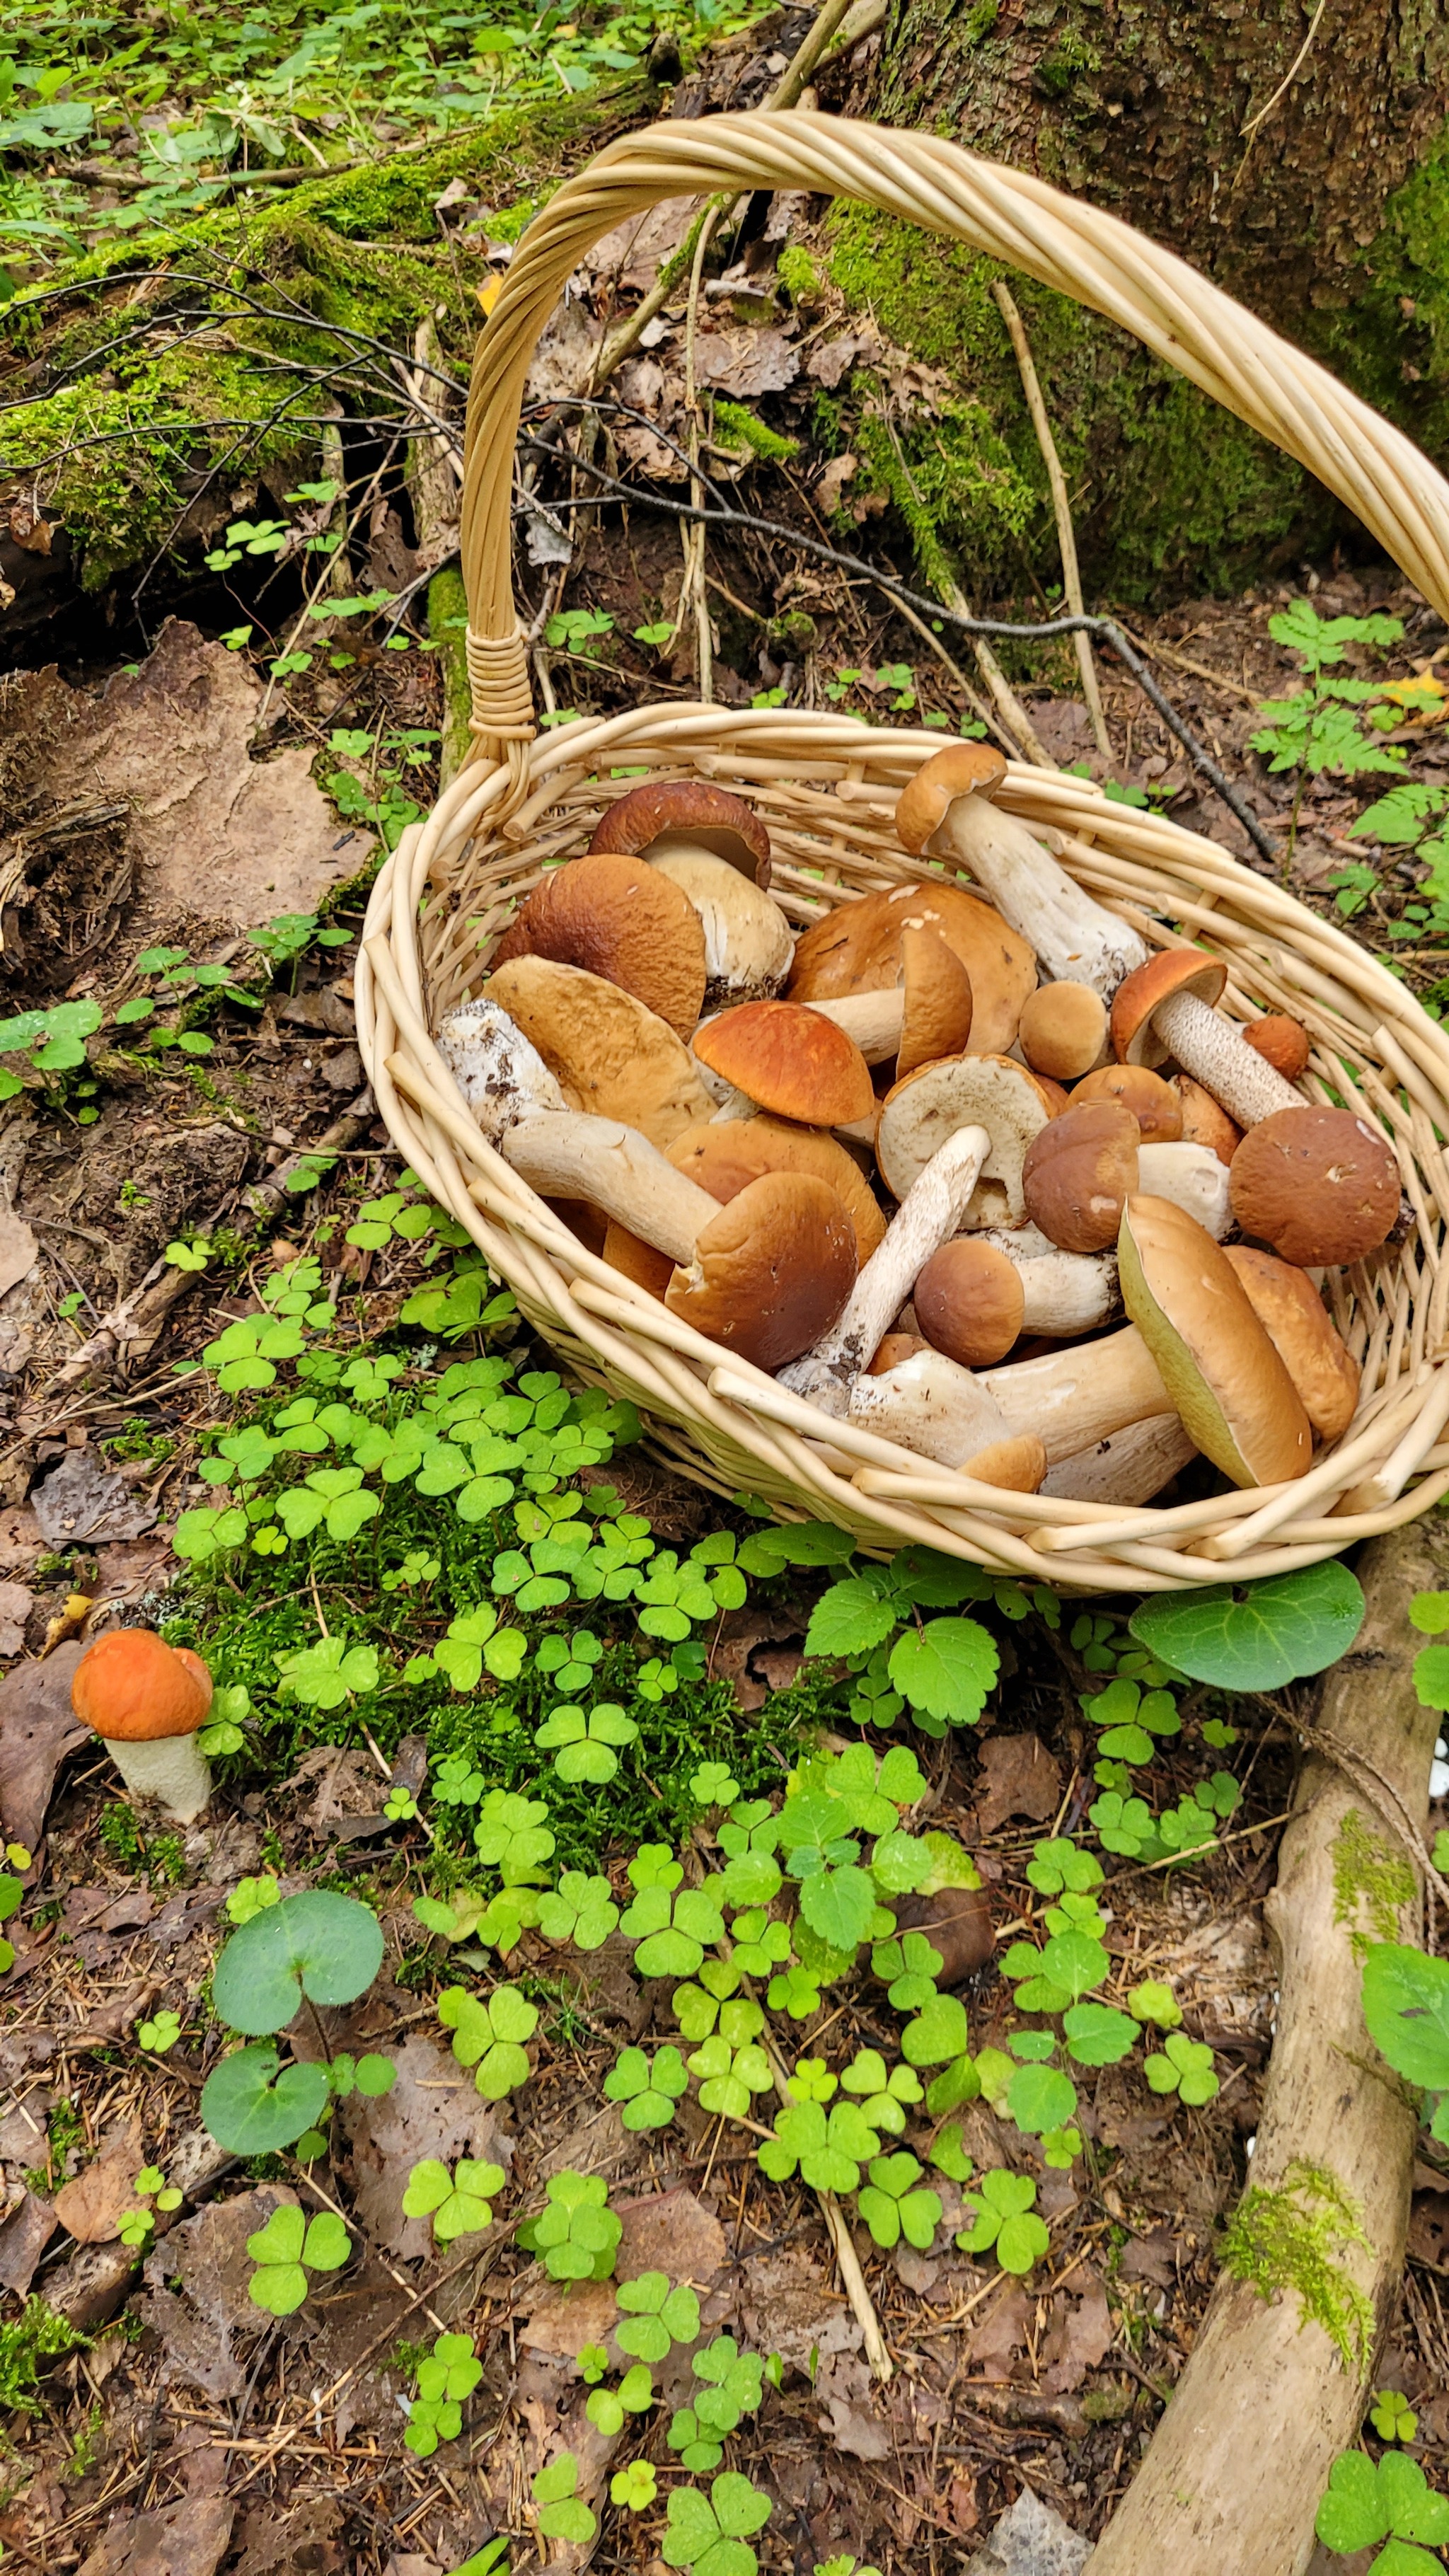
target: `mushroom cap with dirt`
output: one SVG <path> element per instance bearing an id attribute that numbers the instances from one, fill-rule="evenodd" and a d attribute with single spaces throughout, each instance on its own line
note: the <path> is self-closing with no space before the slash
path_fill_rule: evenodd
<path id="1" fill-rule="evenodd" d="M 592 833 L 588 855 L 612 853 L 647 857 L 652 864 L 671 851 L 686 847 L 720 858 L 763 890 L 770 885 L 771 847 L 767 827 L 757 812 L 735 794 L 701 778 L 666 776 L 653 779 L 630 790 L 606 809 Z"/>
<path id="2" fill-rule="evenodd" d="M 1126 1205 L 1119 1237 L 1119 1265 L 1124 1305 L 1151 1352 L 1170 1397 L 1195 1445 L 1240 1489 L 1302 1477 L 1311 1462 L 1312 1438 L 1308 1417 L 1288 1373 L 1225 1253 L 1192 1217 L 1163 1201 L 1137 1194 Z"/>
<path id="3" fill-rule="evenodd" d="M 565 1107 L 621 1121 L 662 1149 L 687 1128 L 709 1117 L 713 1106 L 690 1054 L 672 1026 L 623 988 L 582 968 L 532 955 L 513 959 L 489 974 L 483 995 L 500 1009 L 535 1049 L 561 1089 Z"/>
<path id="4" fill-rule="evenodd" d="M 698 1062 L 760 1109 L 800 1124 L 827 1128 L 850 1125 L 871 1115 L 875 1099 L 868 1066 L 853 1040 L 830 1019 L 790 1001 L 766 1000 L 737 1006 L 705 1024 L 696 1033 L 693 1050 Z"/>
<path id="5" fill-rule="evenodd" d="M 1160 1075 L 1144 1067 L 1110 1063 L 1089 1073 L 1073 1087 L 1071 1098 L 1074 1105 L 1089 1100 L 1112 1099 L 1132 1110 L 1143 1143 L 1173 1143 L 1181 1139 L 1183 1110 L 1180 1095 Z"/>
<path id="6" fill-rule="evenodd" d="M 892 1085 L 881 1105 L 876 1134 L 877 1162 L 886 1185 L 899 1200 L 947 1139 L 960 1128 L 974 1124 L 987 1130 L 992 1145 L 981 1175 L 980 1204 L 967 1223 L 1020 1225 L 1026 1218 L 1021 1172 L 1028 1147 L 1052 1114 L 1052 1104 L 1035 1075 L 1008 1057 L 969 1055 L 925 1065 Z"/>
<path id="7" fill-rule="evenodd" d="M 666 1149 L 670 1165 L 724 1205 L 752 1182 L 771 1171 L 809 1172 L 835 1190 L 845 1206 L 855 1232 L 858 1262 L 863 1265 L 883 1239 L 886 1221 L 863 1173 L 848 1150 L 828 1133 L 762 1115 L 752 1119 L 716 1120 L 688 1129 Z M 603 1260 L 663 1299 L 674 1265 L 668 1256 L 645 1244 L 621 1224 L 610 1222 L 603 1244 Z"/>
<path id="8" fill-rule="evenodd" d="M 1249 1129 L 1232 1162 L 1229 1179 L 1233 1210 L 1244 1235 L 1260 1238 L 1296 1268 L 1347 1263 L 1366 1257 L 1382 1246 L 1400 1219 L 1401 1183 L 1398 1163 L 1386 1139 L 1350 1110 L 1299 1105 L 1268 1117 Z"/>
<path id="9" fill-rule="evenodd" d="M 104 1740 L 129 1790 L 136 1797 L 155 1801 L 172 1820 L 186 1825 L 203 1811 L 211 1795 L 210 1768 L 195 1739 L 210 1710 L 214 1686 L 207 1666 L 191 1650 L 171 1648 L 154 1630 L 120 1627 L 99 1637 L 79 1660 L 70 1689 L 74 1714 Z"/>
<path id="10" fill-rule="evenodd" d="M 1021 1053 L 1033 1071 L 1060 1083 L 1072 1083 L 1090 1073 L 1104 1058 L 1109 1016 L 1101 996 L 1089 985 L 1065 979 L 1039 985 L 1023 1007 L 1018 1037 Z"/>
<path id="11" fill-rule="evenodd" d="M 582 969 L 630 994 L 687 1040 L 698 1022 L 707 983 L 705 932 L 698 913 L 682 888 L 638 857 L 596 852 L 549 872 L 527 898 L 493 953 L 494 970 L 524 956 Z"/>
<path id="12" fill-rule="evenodd" d="M 1349 1428 L 1359 1401 L 1361 1371 L 1326 1312 L 1320 1295 L 1306 1272 L 1259 1248 L 1233 1244 L 1224 1253 L 1292 1379 L 1315 1433 L 1326 1443 L 1338 1439 Z"/>
<path id="13" fill-rule="evenodd" d="M 797 943 L 787 990 L 789 999 L 813 1004 L 896 987 L 902 976 L 902 935 L 907 928 L 933 930 L 964 965 L 972 987 L 973 1009 L 970 1049 L 977 1054 L 1005 1052 L 1014 1043 L 1023 1005 L 1037 982 L 1037 962 L 1029 945 L 987 902 L 945 882 L 895 887 L 840 904 L 807 929 Z"/>

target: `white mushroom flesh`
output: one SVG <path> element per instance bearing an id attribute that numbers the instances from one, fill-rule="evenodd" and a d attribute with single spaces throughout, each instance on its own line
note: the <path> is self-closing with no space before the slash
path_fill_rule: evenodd
<path id="1" fill-rule="evenodd" d="M 1058 1251 L 1016 1264 L 1024 1298 L 1022 1331 L 1061 1336 L 1090 1331 L 1113 1319 L 1122 1311 L 1115 1255 L 1079 1255 Z"/>
<path id="2" fill-rule="evenodd" d="M 680 888 L 697 912 L 704 932 L 708 998 L 721 1004 L 734 1004 L 779 993 L 793 957 L 794 936 L 781 908 L 754 881 L 714 851 L 679 839 L 651 846 L 646 856 L 650 865 Z"/>
<path id="3" fill-rule="evenodd" d="M 212 1775 L 194 1732 L 141 1741 L 101 1738 L 133 1798 L 155 1804 L 175 1823 L 189 1824 L 206 1809 L 212 1793 Z"/>
<path id="4" fill-rule="evenodd" d="M 1134 1507 L 1148 1502 L 1198 1453 L 1176 1413 L 1160 1413 L 1128 1426 L 1050 1467 L 1040 1491 L 1062 1500 Z"/>
<path id="5" fill-rule="evenodd" d="M 953 856 L 963 863 L 1009 923 L 1033 945 L 1049 979 L 1088 983 L 1107 1001 L 1128 974 L 1144 963 L 1149 953 L 1140 937 L 1079 887 L 1023 822 L 980 794 L 956 796 L 928 846 L 932 854 Z"/>
<path id="6" fill-rule="evenodd" d="M 946 1466 L 959 1467 L 980 1450 L 1009 1438 L 1014 1427 L 975 1374 L 935 1350 L 923 1350 L 877 1376 L 860 1376 L 850 1390 L 848 1419 L 857 1428 L 869 1431 Z"/>
<path id="7" fill-rule="evenodd" d="M 537 1050 L 498 1003 L 479 998 L 459 1007 L 443 1022 L 438 1035 L 439 1052 L 452 1073 L 466 1104 L 489 1140 L 496 1145 L 523 1107 L 560 1112 L 568 1109 L 563 1090 Z"/>
<path id="8" fill-rule="evenodd" d="M 1144 1144 L 1138 1151 L 1138 1192 L 1167 1200 L 1197 1219 L 1216 1241 L 1222 1242 L 1234 1226 L 1230 1195 L 1230 1172 L 1210 1148 L 1192 1142 Z"/>
<path id="9" fill-rule="evenodd" d="M 1008 1363 L 976 1373 L 980 1383 L 1003 1410 L 1013 1432 L 1038 1434 L 1046 1449 L 1049 1467 L 1141 1419 L 1175 1409 L 1146 1344 L 1134 1326 L 1128 1326 L 1104 1339 L 1067 1348 L 1032 1360 Z"/>
<path id="10" fill-rule="evenodd" d="M 904 1019 L 905 995 L 902 985 L 828 999 L 813 1000 L 808 1007 L 846 1031 L 869 1065 L 892 1061 L 899 1053 Z"/>

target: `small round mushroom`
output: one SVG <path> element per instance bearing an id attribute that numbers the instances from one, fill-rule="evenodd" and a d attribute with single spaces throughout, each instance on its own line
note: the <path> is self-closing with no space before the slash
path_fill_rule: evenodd
<path id="1" fill-rule="evenodd" d="M 651 862 L 686 846 L 720 858 L 763 890 L 771 879 L 771 848 L 767 829 L 760 815 L 733 793 L 701 779 L 680 776 L 655 778 L 629 791 L 604 811 L 589 844 L 590 855 L 603 852 L 645 856 Z"/>
<path id="2" fill-rule="evenodd" d="M 883 1374 L 914 1354 L 929 1347 L 924 1337 L 905 1330 L 894 1330 L 883 1337 L 867 1365 L 865 1374 L 876 1375 Z"/>
<path id="3" fill-rule="evenodd" d="M 172 1821 L 189 1825 L 208 1805 L 212 1786 L 209 1766 L 195 1739 L 210 1710 L 213 1680 L 203 1661 L 188 1649 L 173 1649 L 152 1629 L 126 1628 L 109 1631 L 90 1646 L 77 1665 L 70 1690 L 74 1714 L 102 1738 L 132 1796 L 155 1802 Z"/>
<path id="4" fill-rule="evenodd" d="M 1024 1005 L 1018 1035 L 1020 1050 L 1033 1071 L 1060 1083 L 1074 1083 L 1102 1062 L 1106 1044 L 1108 1016 L 1101 996 L 1089 985 L 1065 979 L 1040 985 Z"/>
<path id="5" fill-rule="evenodd" d="M 806 1125 L 831 1128 L 869 1117 L 876 1099 L 865 1059 L 846 1033 L 819 1013 L 789 1001 L 767 1000 L 741 1005 L 706 1023 L 695 1035 L 694 1054 L 698 1061 L 761 1110 Z"/>
<path id="6" fill-rule="evenodd" d="M 1191 1216 L 1161 1200 L 1137 1194 L 1127 1203 L 1118 1240 L 1123 1302 L 1151 1352 L 1171 1399 L 1195 1445 L 1240 1489 L 1302 1477 L 1311 1462 L 1312 1438 L 1308 1417 L 1287 1371 L 1226 1255 Z"/>
<path id="7" fill-rule="evenodd" d="M 689 896 L 665 876 L 635 857 L 598 853 L 563 865 L 542 879 L 494 950 L 494 969 L 529 955 L 582 969 L 630 993 L 687 1040 L 698 1021 L 707 982 L 705 932 Z"/>
<path id="8" fill-rule="evenodd" d="M 1300 1096 L 1246 1040 L 1243 1029 L 1214 1007 L 1226 981 L 1226 964 L 1190 947 L 1158 952 L 1124 980 L 1112 999 L 1111 1040 L 1119 1061 L 1151 1066 L 1171 1058 L 1212 1094 L 1244 1129 L 1280 1109 L 1300 1105 Z"/>
<path id="9" fill-rule="evenodd" d="M 1147 953 L 1139 936 L 1076 885 L 1023 821 L 992 802 L 1006 778 L 1007 765 L 998 753 L 979 743 L 956 743 L 931 756 L 902 791 L 896 807 L 896 833 L 904 849 L 947 858 L 966 869 L 986 891 L 1010 924 L 1025 936 L 1051 978 L 1085 981 L 1106 998 Z"/>
<path id="10" fill-rule="evenodd" d="M 1136 1117 L 1124 1102 L 1107 1096 L 1083 1099 L 1078 1094 L 1060 1116 L 1042 1127 L 1028 1147 L 1023 1166 L 1023 1201 L 1029 1219 L 1056 1245 L 1073 1254 L 1099 1253 L 1115 1244 L 1126 1199 L 1137 1189 L 1141 1134 Z"/>
<path id="11" fill-rule="evenodd" d="M 1319 1439 L 1329 1443 L 1347 1431 L 1357 1409 L 1362 1373 L 1325 1311 L 1323 1302 L 1306 1273 L 1268 1252 L 1247 1245 L 1226 1246 L 1225 1255 L 1285 1365 Z"/>
<path id="12" fill-rule="evenodd" d="M 767 1371 L 777 1368 L 814 1344 L 838 1320 L 858 1276 L 855 1232 L 838 1193 L 811 1173 L 778 1171 L 762 1174 L 721 1207 L 698 1236 L 692 1261 L 676 1269 L 663 1297 L 667 1308 L 716 1343 Z"/>
<path id="13" fill-rule="evenodd" d="M 1385 1242 L 1399 1218 L 1401 1186 L 1398 1164 L 1385 1138 L 1348 1110 L 1300 1105 L 1272 1115 L 1250 1129 L 1234 1158 L 1229 1177 L 1233 1211 L 1243 1232 L 1267 1243 L 1292 1265 L 1302 1268 L 1350 1262 L 1366 1257 Z"/>
<path id="14" fill-rule="evenodd" d="M 934 1348 L 967 1368 L 991 1365 L 1005 1358 L 1023 1330 L 1025 1299 L 1021 1274 L 1006 1255 L 971 1237 L 959 1237 L 942 1246 L 925 1265 L 916 1281 L 913 1302 L 922 1336 Z"/>
<path id="15" fill-rule="evenodd" d="M 856 1232 L 859 1261 L 864 1264 L 882 1241 L 887 1222 L 854 1156 L 831 1134 L 763 1114 L 750 1120 L 711 1121 L 688 1130 L 667 1148 L 668 1160 L 723 1204 L 765 1171 L 809 1171 L 835 1189 L 847 1208 Z"/>
<path id="16" fill-rule="evenodd" d="M 1182 1141 L 1202 1145 L 1209 1149 L 1225 1167 L 1230 1166 L 1242 1137 L 1242 1130 L 1202 1085 L 1186 1074 L 1178 1073 L 1170 1078 L 1172 1088 L 1179 1096 L 1182 1118 Z"/>
<path id="17" fill-rule="evenodd" d="M 1302 1023 L 1289 1015 L 1274 1013 L 1244 1025 L 1241 1032 L 1247 1044 L 1291 1084 L 1299 1081 L 1308 1064 L 1310 1045 L 1308 1033 Z"/>
<path id="18" fill-rule="evenodd" d="M 979 1124 L 991 1137 L 991 1151 L 983 1168 L 979 1207 L 967 1222 L 1021 1224 L 1026 1214 L 1022 1191 L 1022 1164 L 1029 1144 L 1051 1115 L 1051 1106 L 1039 1082 L 1025 1067 L 1006 1057 L 965 1056 L 924 1066 L 891 1086 L 881 1107 L 875 1142 L 880 1173 L 893 1194 L 901 1199 L 947 1138 L 960 1127 Z"/>
<path id="19" fill-rule="evenodd" d="M 909 928 L 932 930 L 941 937 L 966 969 L 974 996 L 970 1050 L 979 1054 L 1006 1052 L 1014 1042 L 1023 1004 L 1037 982 L 1037 962 L 1029 944 L 988 904 L 960 888 L 944 883 L 897 887 L 842 904 L 813 924 L 798 941 L 787 989 L 788 998 L 808 1005 L 895 988 L 902 976 L 902 934 Z"/>
<path id="20" fill-rule="evenodd" d="M 482 992 L 527 1039 L 559 1084 L 567 1107 L 623 1121 L 662 1149 L 687 1128 L 710 1117 L 711 1102 L 689 1052 L 672 1026 L 625 989 L 584 969 L 533 955 L 512 959 L 489 975 Z M 458 1030 L 466 1021 L 467 1006 L 448 1023 Z"/>
<path id="21" fill-rule="evenodd" d="M 1090 1100 L 1113 1099 L 1131 1110 L 1137 1122 L 1143 1144 L 1176 1143 L 1182 1136 L 1182 1103 L 1172 1087 L 1158 1075 L 1138 1065 L 1113 1064 L 1094 1071 L 1074 1086 L 1071 1096 L 1074 1105 Z"/>

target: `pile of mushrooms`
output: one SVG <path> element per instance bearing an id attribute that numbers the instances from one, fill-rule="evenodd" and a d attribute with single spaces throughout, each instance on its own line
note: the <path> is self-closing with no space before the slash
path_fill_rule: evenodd
<path id="1" fill-rule="evenodd" d="M 1130 1506 L 1157 1495 L 1198 1454 L 1240 1488 L 1300 1476 L 1355 1415 L 1360 1373 L 1323 1304 L 1325 1271 L 1369 1258 L 1403 1228 L 1400 1167 L 1384 1136 L 1350 1111 L 1311 1102 L 1299 1087 L 1310 1045 L 1298 1022 L 1270 1012 L 1244 1027 L 1219 1009 L 1227 967 L 1186 943 L 1157 950 L 1077 886 L 1030 828 L 994 801 L 1007 764 L 985 745 L 953 744 L 927 761 L 898 799 L 900 849 L 952 872 L 842 903 L 798 935 L 773 895 L 766 826 L 741 799 L 701 779 L 653 779 L 607 807 L 585 856 L 552 869 L 522 904 L 478 993 L 445 1021 L 438 1043 L 488 1140 L 597 1255 L 706 1336 L 832 1416 L 999 1487 Z"/>

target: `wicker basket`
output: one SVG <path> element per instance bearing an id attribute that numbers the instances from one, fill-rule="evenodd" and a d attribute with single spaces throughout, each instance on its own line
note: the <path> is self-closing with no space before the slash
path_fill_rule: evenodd
<path id="1" fill-rule="evenodd" d="M 747 1488 L 781 1510 L 835 1521 L 875 1554 L 918 1541 L 994 1569 L 1085 1590 L 1163 1590 L 1293 1570 L 1424 1511 L 1449 1488 L 1447 1345 L 1449 1038 L 1377 960 L 1206 839 L 1112 802 L 1083 780 L 1013 766 L 1001 801 L 1064 836 L 1063 864 L 1152 943 L 1215 945 L 1230 967 L 1223 1007 L 1247 1019 L 1263 1008 L 1292 1011 L 1312 1032 L 1309 1093 L 1343 1098 L 1391 1139 L 1418 1222 L 1408 1245 L 1334 1277 L 1335 1316 L 1364 1372 L 1360 1408 L 1346 1435 L 1298 1482 L 1169 1507 L 1121 1508 L 1003 1492 L 827 1418 L 697 1334 L 585 1250 L 479 1135 L 428 1032 L 479 980 L 494 940 L 545 864 L 582 852 L 601 810 L 646 768 L 737 784 L 767 817 L 776 855 L 774 893 L 801 924 L 858 894 L 920 877 L 892 838 L 895 796 L 941 739 L 923 730 L 868 730 L 831 714 L 662 705 L 537 736 L 511 578 L 512 455 L 531 352 L 571 272 L 591 243 L 623 219 L 674 195 L 763 187 L 845 194 L 964 242 L 1105 314 L 1300 461 L 1345 501 L 1440 611 L 1449 615 L 1449 486 L 1399 431 L 1185 264 L 1108 215 L 940 140 L 795 111 L 666 124 L 618 143 L 562 188 L 526 234 L 478 348 L 469 402 L 462 530 L 477 757 L 403 841 L 375 884 L 356 986 L 360 1044 L 389 1133 L 438 1198 L 467 1228 L 536 1328 L 574 1370 L 638 1404 L 654 1440 L 683 1470 L 725 1494 Z"/>

